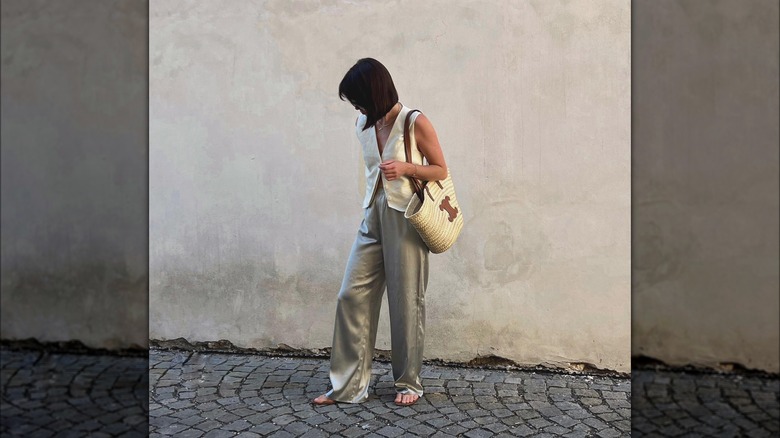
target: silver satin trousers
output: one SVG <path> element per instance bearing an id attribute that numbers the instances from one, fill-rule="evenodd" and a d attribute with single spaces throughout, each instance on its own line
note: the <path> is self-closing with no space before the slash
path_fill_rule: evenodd
<path id="1" fill-rule="evenodd" d="M 372 362 L 383 294 L 387 288 L 391 334 L 392 368 L 396 392 L 424 395 L 420 374 L 423 356 L 425 319 L 425 292 L 428 282 L 429 250 L 417 232 L 401 211 L 388 207 L 384 190 L 381 186 L 375 195 L 373 202 L 366 209 L 348 260 L 342 285 L 338 296 L 330 366 L 330 380 L 333 388 L 325 395 L 339 402 L 358 403 L 367 400 L 372 368 Z"/>

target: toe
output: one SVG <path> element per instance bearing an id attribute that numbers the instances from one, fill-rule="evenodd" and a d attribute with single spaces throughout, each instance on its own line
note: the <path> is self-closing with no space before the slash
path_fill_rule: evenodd
<path id="1" fill-rule="evenodd" d="M 315 403 L 320 404 L 324 403 L 329 402 L 330 399 L 325 395 L 324 394 L 319 396 L 314 400 Z"/>

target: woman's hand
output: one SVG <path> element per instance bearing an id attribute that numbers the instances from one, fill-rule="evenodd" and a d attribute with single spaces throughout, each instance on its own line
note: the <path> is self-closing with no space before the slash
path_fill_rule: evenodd
<path id="1" fill-rule="evenodd" d="M 417 179 L 426 181 L 437 180 L 442 180 L 446 178 L 448 173 L 447 168 L 441 148 L 435 131 L 431 123 L 424 114 L 420 114 L 415 121 L 415 137 L 418 148 L 428 163 L 428 165 L 415 165 L 405 161 L 389 160 L 380 164 L 379 167 L 385 177 L 389 182 L 403 176 L 413 176 Z"/>
<path id="2" fill-rule="evenodd" d="M 382 172 L 387 180 L 390 181 L 394 180 L 402 176 L 406 176 L 411 174 L 410 172 L 412 169 L 413 165 L 407 162 L 394 160 L 387 160 L 379 165 L 379 167 Z"/>

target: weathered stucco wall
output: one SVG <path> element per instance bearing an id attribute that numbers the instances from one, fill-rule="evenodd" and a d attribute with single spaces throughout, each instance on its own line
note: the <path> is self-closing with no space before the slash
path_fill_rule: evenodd
<path id="1" fill-rule="evenodd" d="M 46 342 L 78 340 L 93 348 L 124 348 L 148 345 L 147 146 L 147 4 L 136 0 L 89 1 L 79 0 L 47 1 L 2 0 L 2 248 L 1 337 L 6 340 L 33 338 Z"/>
<path id="2" fill-rule="evenodd" d="M 426 299 L 428 312 L 425 357 L 464 360 L 493 353 L 525 364 L 591 363 L 603 369 L 630 370 L 630 6 L 627 1 L 370 2 L 276 0 L 227 3 L 180 1 L 151 2 L 150 14 L 150 337 L 156 339 L 229 340 L 241 347 L 269 347 L 282 343 L 306 349 L 331 346 L 336 298 L 350 248 L 362 216 L 362 162 L 353 124 L 357 112 L 337 97 L 338 82 L 356 59 L 369 55 L 382 61 L 393 75 L 403 104 L 423 110 L 436 126 L 467 222 L 461 240 L 449 253 L 431 256 L 431 279 Z M 389 322 L 385 297 L 377 348 L 389 349 Z"/>
<path id="3" fill-rule="evenodd" d="M 716 366 L 720 363 L 738 363 L 747 367 L 780 372 L 778 278 L 778 174 L 778 2 L 774 0 L 734 0 L 702 2 L 696 0 L 634 1 L 633 109 L 633 301 L 633 354 L 650 356 L 675 365 Z"/>

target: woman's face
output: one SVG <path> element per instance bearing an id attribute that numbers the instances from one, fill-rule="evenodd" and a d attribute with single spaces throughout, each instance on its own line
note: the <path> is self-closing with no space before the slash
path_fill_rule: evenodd
<path id="1" fill-rule="evenodd" d="M 353 102 L 350 101 L 350 102 L 356 110 L 360 111 L 361 113 L 365 115 L 366 114 L 366 110 L 362 107 Z"/>

